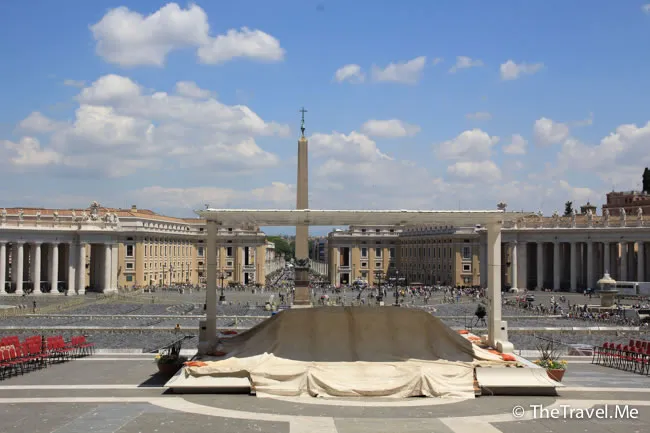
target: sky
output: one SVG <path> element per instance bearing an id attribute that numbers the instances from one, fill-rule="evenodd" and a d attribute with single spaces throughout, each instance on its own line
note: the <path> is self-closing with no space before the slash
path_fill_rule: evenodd
<path id="1" fill-rule="evenodd" d="M 205 205 L 215 208 L 295 208 L 297 139 L 300 135 L 300 107 L 306 107 L 306 136 L 309 141 L 310 209 L 495 209 L 498 202 L 507 202 L 509 210 L 541 211 L 548 215 L 564 209 L 564 202 L 603 204 L 607 191 L 640 189 L 642 169 L 650 164 L 650 3 L 646 0 L 447 1 L 305 0 L 174 3 L 146 0 L 129 1 L 35 0 L 0 4 L 0 206 L 86 207 L 95 200 L 108 207 L 137 207 L 186 218 Z"/>

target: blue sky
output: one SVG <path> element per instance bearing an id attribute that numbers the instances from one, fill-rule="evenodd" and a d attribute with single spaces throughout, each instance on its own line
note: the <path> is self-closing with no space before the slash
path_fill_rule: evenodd
<path id="1" fill-rule="evenodd" d="M 406 1 L 291 1 L 205 2 L 169 4 L 156 1 L 34 1 L 0 4 L 0 176 L 6 206 L 85 206 L 93 200 L 114 207 L 140 206 L 183 217 L 206 202 L 215 207 L 292 208 L 295 204 L 295 158 L 301 105 L 307 108 L 307 134 L 310 141 L 310 187 L 312 208 L 488 209 L 505 200 L 511 208 L 552 212 L 569 200 L 602 204 L 606 190 L 638 188 L 643 167 L 650 164 L 650 106 L 648 102 L 650 19 L 649 1 Z"/>

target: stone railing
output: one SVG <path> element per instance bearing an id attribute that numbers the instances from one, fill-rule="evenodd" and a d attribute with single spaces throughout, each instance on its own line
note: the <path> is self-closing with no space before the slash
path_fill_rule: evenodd
<path id="1" fill-rule="evenodd" d="M 543 217 L 535 218 L 533 217 L 520 220 L 515 222 L 511 221 L 504 223 L 503 229 L 533 229 L 546 228 L 550 229 L 555 228 L 633 228 L 650 227 L 650 217 L 642 216 L 634 216 L 623 219 L 619 217 L 610 217 L 609 219 L 601 216 L 589 219 L 581 215 L 579 218 L 567 217 Z"/>
<path id="2" fill-rule="evenodd" d="M 67 216 L 56 217 L 49 215 L 42 217 L 38 217 L 34 215 L 26 215 L 22 218 L 14 215 L 0 218 L 0 228 L 32 228 L 36 229 L 41 228 L 81 229 L 116 229 L 120 227 L 119 219 L 109 216 L 105 216 L 95 219 L 85 219 L 80 216 L 75 217 Z"/>

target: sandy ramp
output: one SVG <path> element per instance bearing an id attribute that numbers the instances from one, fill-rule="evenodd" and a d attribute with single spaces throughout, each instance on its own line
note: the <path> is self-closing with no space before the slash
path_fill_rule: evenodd
<path id="1" fill-rule="evenodd" d="M 397 307 L 374 308 L 362 307 L 321 307 L 309 309 L 286 310 L 239 335 L 223 340 L 219 349 L 229 354 L 222 360 L 207 362 L 204 366 L 184 368 L 184 373 L 191 376 L 236 377 L 248 377 L 258 396 L 272 395 L 293 396 L 376 396 L 401 398 L 415 396 L 473 397 L 474 366 L 506 365 L 500 356 L 478 348 L 434 317 L 424 311 Z"/>

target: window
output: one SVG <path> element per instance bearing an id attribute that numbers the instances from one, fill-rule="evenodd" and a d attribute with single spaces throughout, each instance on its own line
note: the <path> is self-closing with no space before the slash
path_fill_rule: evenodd
<path id="1" fill-rule="evenodd" d="M 233 247 L 229 247 L 225 248 L 227 249 L 227 257 L 232 257 L 233 255 Z"/>
<path id="2" fill-rule="evenodd" d="M 376 262 L 375 265 L 376 268 L 381 268 L 382 266 L 381 262 Z"/>
<path id="3" fill-rule="evenodd" d="M 228 261 L 226 265 L 229 267 L 232 267 L 233 266 L 233 262 L 232 261 Z"/>
<path id="4" fill-rule="evenodd" d="M 132 282 L 133 280 L 133 275 L 126 275 L 126 281 L 128 282 Z"/>
<path id="5" fill-rule="evenodd" d="M 133 257 L 134 251 L 133 245 L 127 245 L 126 248 L 126 256 L 129 257 Z"/>
<path id="6" fill-rule="evenodd" d="M 463 260 L 471 260 L 471 247 L 467 246 L 463 246 L 462 251 L 462 256 Z"/>
<path id="7" fill-rule="evenodd" d="M 199 247 L 198 250 L 198 256 L 202 256 L 201 257 L 204 255 L 204 249 L 203 247 Z"/>
<path id="8" fill-rule="evenodd" d="M 126 263 L 126 269 L 133 269 L 133 263 Z"/>
<path id="9" fill-rule="evenodd" d="M 367 257 L 367 248 L 363 247 L 362 249 L 361 247 L 361 257 Z"/>
<path id="10" fill-rule="evenodd" d="M 390 258 L 393 259 L 395 258 L 395 252 L 396 254 L 395 248 L 390 248 L 389 250 Z"/>
<path id="11" fill-rule="evenodd" d="M 375 248 L 375 257 L 379 258 L 382 257 L 382 248 Z"/>
<path id="12" fill-rule="evenodd" d="M 471 272 L 471 264 L 463 264 L 463 271 L 464 273 Z"/>
<path id="13" fill-rule="evenodd" d="M 367 262 L 362 262 L 361 265 L 363 267 L 367 267 Z"/>

